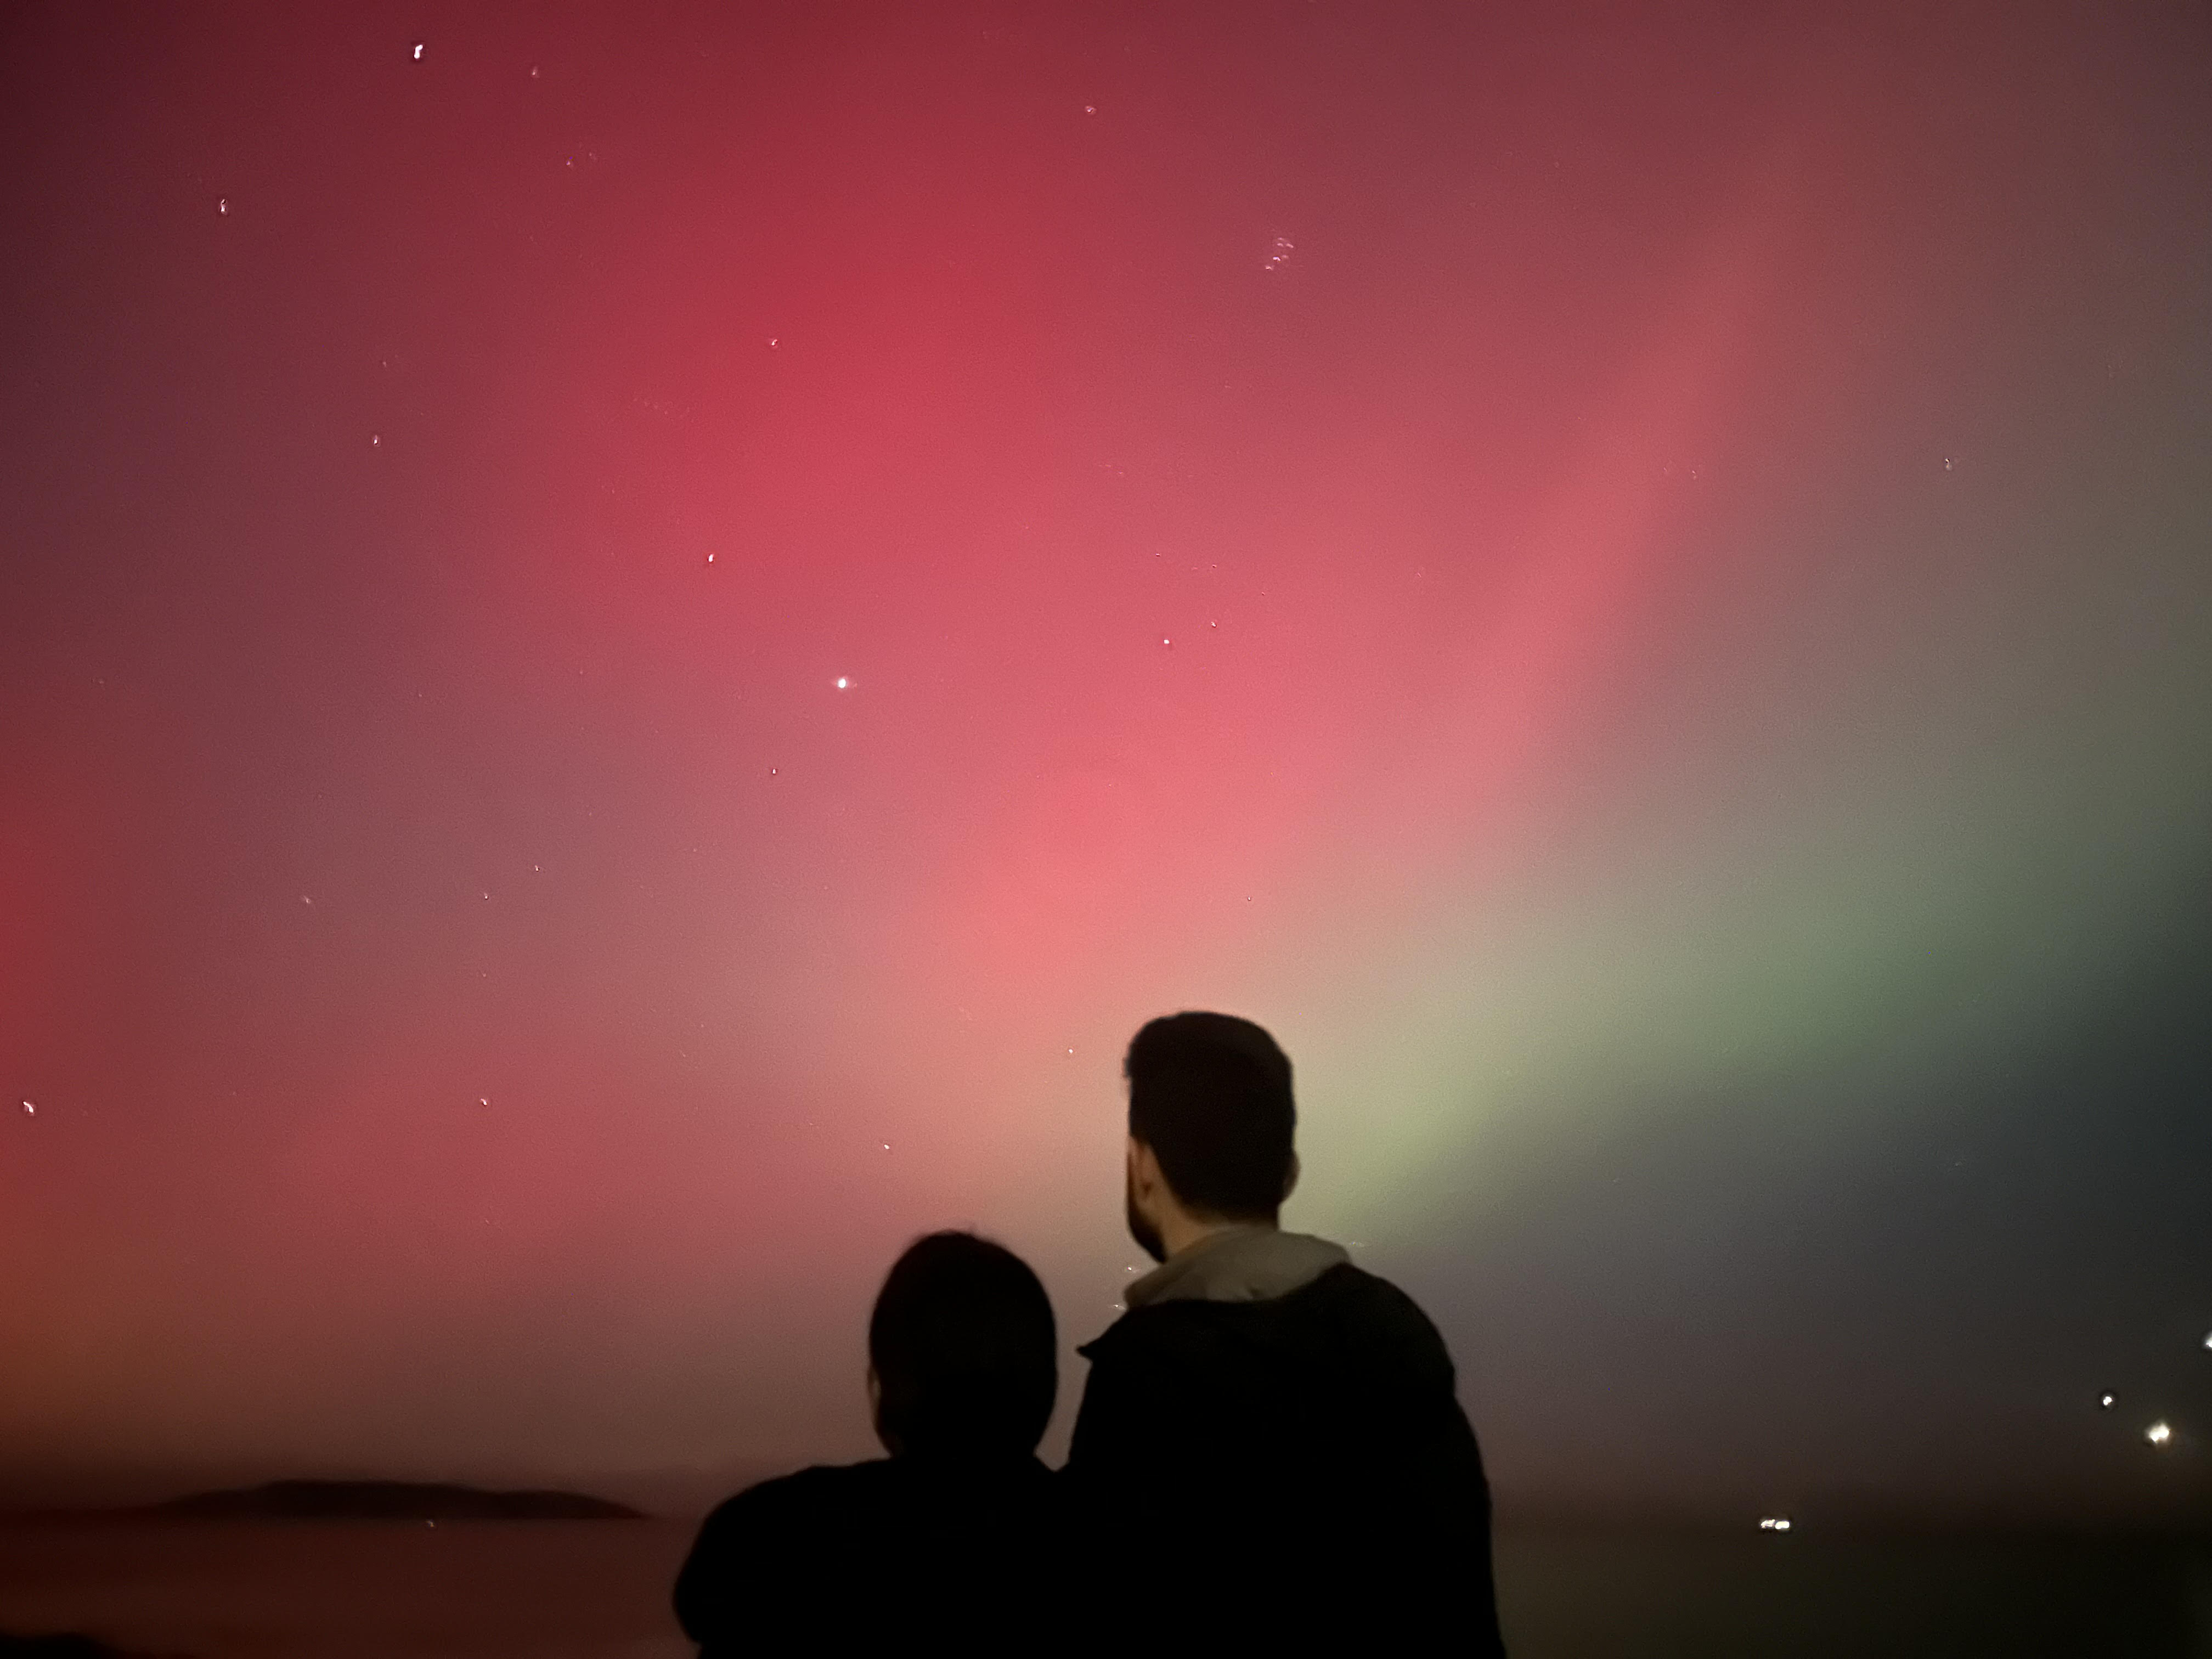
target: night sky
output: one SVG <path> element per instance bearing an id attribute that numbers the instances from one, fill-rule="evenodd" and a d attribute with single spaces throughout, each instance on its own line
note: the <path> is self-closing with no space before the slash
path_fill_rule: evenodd
<path id="1" fill-rule="evenodd" d="M 1138 1256 L 1121 1231 L 1120 1049 L 1154 1013 L 1219 1006 L 1269 1024 L 1297 1063 L 1306 1182 L 1285 1216 L 1407 1285 L 1446 1333 L 1506 1511 L 1893 1509 L 2137 1518 L 2212 1510 L 2212 26 L 2204 7 L 1564 8 L 1324 4 L 7 8 L 0 52 L 0 1494 L 311 1472 L 577 1481 L 867 1455 L 864 1321 L 883 1270 L 917 1231 L 975 1224 L 1039 1267 L 1072 1344 L 1102 1329 Z"/>

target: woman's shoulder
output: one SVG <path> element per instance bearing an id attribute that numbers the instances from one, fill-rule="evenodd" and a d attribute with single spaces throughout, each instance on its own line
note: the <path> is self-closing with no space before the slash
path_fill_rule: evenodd
<path id="1" fill-rule="evenodd" d="M 889 1486 L 893 1477 L 890 1460 L 879 1459 L 851 1465 L 817 1465 L 757 1483 L 725 1500 L 708 1515 L 702 1532 L 749 1528 L 764 1523 L 784 1524 L 802 1515 L 843 1510 Z"/>

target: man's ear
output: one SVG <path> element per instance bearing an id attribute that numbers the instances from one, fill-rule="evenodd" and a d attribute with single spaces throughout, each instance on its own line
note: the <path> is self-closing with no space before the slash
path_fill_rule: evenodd
<path id="1" fill-rule="evenodd" d="M 1161 1184 L 1162 1177 L 1157 1157 L 1151 1147 L 1133 1133 L 1129 1137 L 1127 1146 L 1127 1162 L 1133 1185 L 1140 1192 L 1148 1192 Z"/>
<path id="2" fill-rule="evenodd" d="M 1286 1202 L 1296 1187 L 1301 1173 L 1301 1166 L 1296 1152 L 1292 1151 L 1289 1158 L 1282 1189 L 1281 1200 Z"/>

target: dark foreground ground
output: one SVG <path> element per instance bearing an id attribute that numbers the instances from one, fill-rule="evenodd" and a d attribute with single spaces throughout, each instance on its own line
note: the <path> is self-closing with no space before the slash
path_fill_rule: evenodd
<path id="1" fill-rule="evenodd" d="M 666 1589 L 690 1537 L 690 1526 L 656 1521 L 517 1522 L 186 1522 L 0 1528 L 0 1632 L 88 1631 L 137 1652 L 222 1659 L 501 1656 L 513 1659 L 669 1659 L 690 1652 L 666 1615 Z M 2212 1659 L 2212 1547 L 2134 1540 L 1996 1538 L 1822 1539 L 1814 1535 L 1674 1536 L 1587 1530 L 1515 1530 L 1499 1538 L 1497 1562 L 1509 1641 L 1516 1659 L 1734 1659 L 1737 1656 L 2007 1656 Z"/>

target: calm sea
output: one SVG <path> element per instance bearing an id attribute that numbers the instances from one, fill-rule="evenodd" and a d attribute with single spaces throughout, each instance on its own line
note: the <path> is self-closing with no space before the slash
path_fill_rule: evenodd
<path id="1" fill-rule="evenodd" d="M 0 1529 L 0 1632 L 86 1631 L 139 1651 L 213 1659 L 419 1655 L 441 1659 L 676 1659 L 690 1652 L 667 1613 L 667 1589 L 691 1536 L 688 1523 L 543 1522 L 213 1523 Z M 2212 1556 L 2202 1548 L 2112 1540 L 1988 1539 L 1883 1540 L 1518 1531 L 1500 1536 L 1497 1565 L 1509 1639 L 1516 1659 L 1716 1659 L 1974 1656 L 2212 1659 Z"/>

